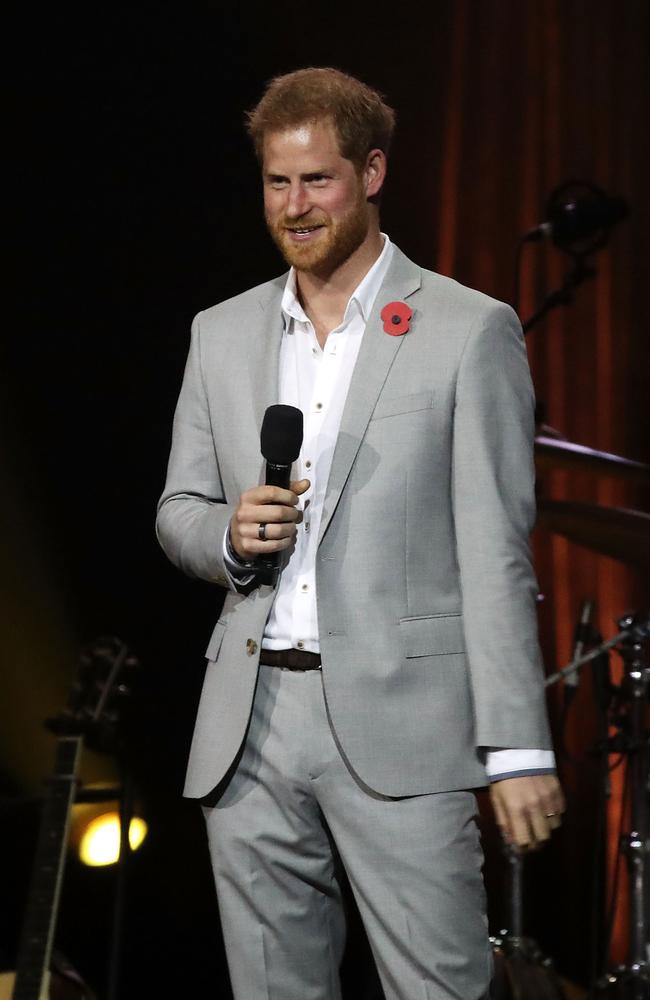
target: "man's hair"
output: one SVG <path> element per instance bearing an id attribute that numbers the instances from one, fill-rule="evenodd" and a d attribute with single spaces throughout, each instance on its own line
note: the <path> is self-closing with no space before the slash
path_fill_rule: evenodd
<path id="1" fill-rule="evenodd" d="M 307 68 L 274 78 L 270 82 L 257 106 L 247 113 L 247 129 L 254 143 L 258 160 L 262 161 L 265 135 L 308 123 L 331 120 L 337 135 L 341 155 L 359 167 L 363 166 L 370 150 L 377 148 L 388 154 L 395 123 L 395 113 L 384 101 L 381 94 L 355 78 L 334 68 Z"/>

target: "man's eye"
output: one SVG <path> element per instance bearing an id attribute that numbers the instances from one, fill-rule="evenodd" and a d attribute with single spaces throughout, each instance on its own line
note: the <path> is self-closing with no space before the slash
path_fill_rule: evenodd
<path id="1" fill-rule="evenodd" d="M 328 178 L 326 175 L 314 175 L 310 180 L 312 185 L 319 186 L 323 186 L 327 182 Z"/>
<path id="2" fill-rule="evenodd" d="M 269 178 L 268 184 L 275 190 L 279 190 L 284 188 L 288 185 L 286 179 L 280 178 Z"/>

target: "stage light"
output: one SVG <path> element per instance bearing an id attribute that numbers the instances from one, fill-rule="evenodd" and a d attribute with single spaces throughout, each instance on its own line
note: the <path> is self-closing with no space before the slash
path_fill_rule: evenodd
<path id="1" fill-rule="evenodd" d="M 85 864 L 91 866 L 104 866 L 116 863 L 119 855 L 120 839 L 120 833 L 119 814 L 114 811 L 100 814 L 91 820 L 84 829 L 79 840 L 78 853 L 80 860 Z M 138 850 L 145 838 L 148 830 L 146 822 L 138 817 L 134 817 L 131 821 L 129 829 L 129 843 L 132 850 Z"/>

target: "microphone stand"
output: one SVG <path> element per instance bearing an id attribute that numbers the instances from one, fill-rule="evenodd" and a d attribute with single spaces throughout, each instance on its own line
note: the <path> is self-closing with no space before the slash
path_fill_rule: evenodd
<path id="1" fill-rule="evenodd" d="M 567 274 L 559 289 L 550 293 L 531 318 L 522 325 L 525 334 L 544 317 L 552 308 L 572 303 L 575 289 L 585 281 L 596 276 L 596 269 L 586 264 L 587 257 L 606 245 L 612 227 L 627 216 L 627 206 L 622 199 L 609 197 L 603 190 L 588 182 L 574 178 L 566 181 L 554 190 L 549 197 L 546 212 L 549 221 L 528 231 L 519 239 L 516 256 L 514 308 L 519 313 L 520 270 L 524 246 L 530 242 L 537 242 L 545 236 L 550 236 L 555 246 L 573 258 L 573 267 Z"/>
<path id="2" fill-rule="evenodd" d="M 521 324 L 525 335 L 554 308 L 572 303 L 576 289 L 587 280 L 595 278 L 597 272 L 595 267 L 586 265 L 586 256 L 576 253 L 573 257 L 573 266 L 565 276 L 561 286 L 547 295 L 543 302 L 529 319 Z"/>
<path id="3" fill-rule="evenodd" d="M 568 674 L 598 658 L 605 652 L 632 636 L 638 641 L 643 642 L 650 637 L 650 619 L 638 623 L 633 615 L 618 621 L 619 626 L 630 618 L 634 623 L 624 628 L 611 639 L 603 642 L 598 646 L 588 652 L 573 660 L 567 665 L 545 679 L 544 687 L 551 687 Z"/>

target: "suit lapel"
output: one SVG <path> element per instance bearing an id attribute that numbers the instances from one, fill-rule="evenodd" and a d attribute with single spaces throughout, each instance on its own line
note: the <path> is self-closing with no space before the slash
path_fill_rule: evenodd
<path id="1" fill-rule="evenodd" d="M 232 349 L 238 353 L 237 363 L 232 370 L 239 370 L 245 377 L 237 385 L 241 406 L 237 408 L 239 412 L 251 414 L 244 422 L 232 412 L 228 416 L 227 423 L 234 429 L 228 436 L 230 441 L 237 442 L 237 451 L 233 458 L 237 473 L 238 484 L 247 488 L 256 483 L 264 482 L 264 465 L 260 451 L 260 431 L 267 407 L 278 402 L 278 370 L 283 327 L 281 303 L 283 290 L 286 279 L 286 274 L 264 286 L 258 299 L 242 320 L 248 327 L 248 336 L 242 337 Z M 250 408 L 244 404 L 250 398 Z"/>
<path id="2" fill-rule="evenodd" d="M 248 360 L 248 370 L 258 437 L 256 442 L 259 455 L 259 434 L 267 407 L 272 406 L 278 402 L 280 351 L 284 326 L 281 307 L 282 295 L 287 277 L 285 273 L 279 277 L 260 299 L 259 305 L 262 315 L 262 322 L 255 325 L 252 341 L 252 352 Z"/>
<path id="3" fill-rule="evenodd" d="M 278 372 L 279 366 L 279 358 L 283 329 L 283 317 L 281 307 L 282 296 L 286 278 L 286 273 L 266 287 L 264 295 L 260 297 L 261 322 L 254 323 L 251 355 L 248 359 L 248 367 L 254 412 L 259 430 L 266 408 L 278 402 L 279 382 Z"/>
<path id="4" fill-rule="evenodd" d="M 325 533 L 336 508 L 382 388 L 405 336 L 392 336 L 385 333 L 380 315 L 382 309 L 387 303 L 408 299 L 421 285 L 421 270 L 393 245 L 393 259 L 385 279 L 379 291 L 366 327 L 350 384 L 330 471 L 319 533 L 319 545 Z"/>

